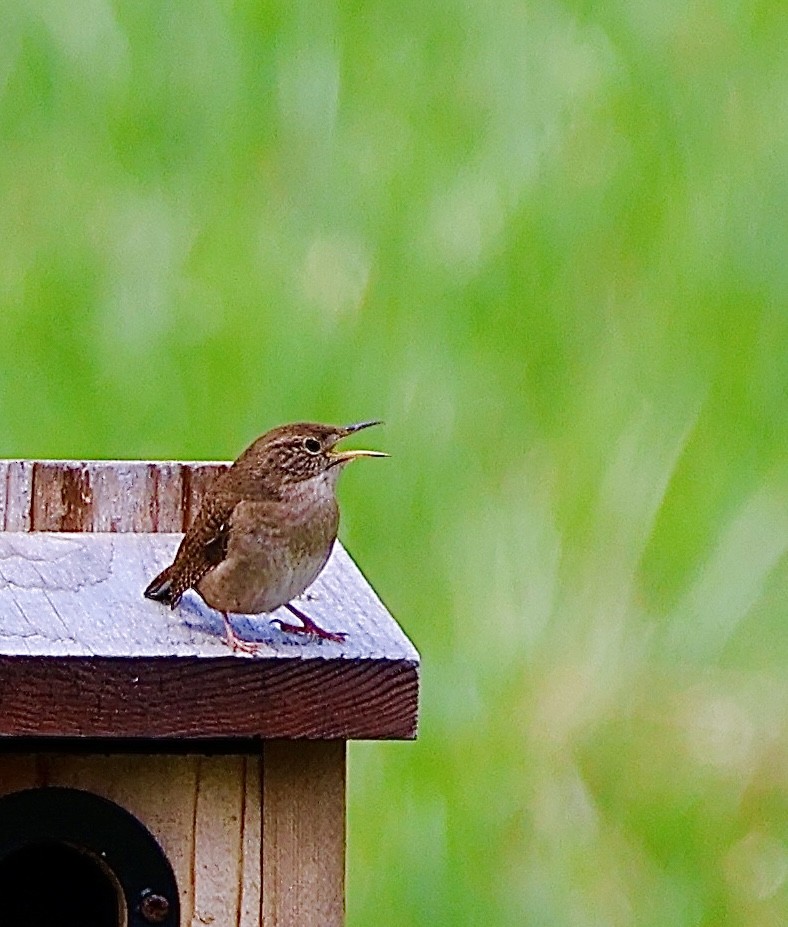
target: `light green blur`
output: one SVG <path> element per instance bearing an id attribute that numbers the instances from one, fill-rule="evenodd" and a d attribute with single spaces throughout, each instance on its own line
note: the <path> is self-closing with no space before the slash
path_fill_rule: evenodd
<path id="1" fill-rule="evenodd" d="M 344 541 L 422 653 L 422 727 L 416 744 L 355 744 L 350 753 L 349 927 L 777 927 L 788 922 L 788 70 L 785 2 L 412 2 L 4 1 L 0 6 L 0 456 L 227 458 L 268 427 L 293 419 L 387 420 L 368 440 L 393 458 L 356 466 L 343 480 Z"/>

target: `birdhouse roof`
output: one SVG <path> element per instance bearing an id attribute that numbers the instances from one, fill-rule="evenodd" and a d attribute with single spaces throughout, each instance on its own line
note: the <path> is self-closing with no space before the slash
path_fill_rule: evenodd
<path id="1" fill-rule="evenodd" d="M 233 617 L 237 631 L 261 644 L 258 655 L 232 654 L 223 639 L 221 617 L 190 591 L 175 610 L 143 598 L 142 591 L 151 577 L 172 560 L 182 529 L 199 505 L 201 493 L 224 464 L 124 462 L 0 461 L 0 614 L 0 737 L 81 737 L 186 740 L 281 738 L 409 738 L 416 735 L 419 655 L 340 544 L 336 544 L 328 565 L 299 605 L 320 625 L 348 633 L 342 643 L 283 633 L 266 615 Z"/>

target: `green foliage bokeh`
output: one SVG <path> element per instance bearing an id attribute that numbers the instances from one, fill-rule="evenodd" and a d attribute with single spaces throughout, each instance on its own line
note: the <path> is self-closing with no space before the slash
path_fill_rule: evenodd
<path id="1" fill-rule="evenodd" d="M 0 9 L 0 450 L 3 456 L 230 458 L 262 430 L 290 419 L 387 420 L 374 439 L 394 459 L 357 465 L 343 480 L 343 539 L 423 655 L 422 729 L 417 744 L 352 746 L 350 755 L 349 925 L 612 925 L 775 927 L 788 921 L 788 646 L 785 629 L 788 594 L 788 77 L 785 3 L 570 2 L 302 3 L 6 0 Z"/>

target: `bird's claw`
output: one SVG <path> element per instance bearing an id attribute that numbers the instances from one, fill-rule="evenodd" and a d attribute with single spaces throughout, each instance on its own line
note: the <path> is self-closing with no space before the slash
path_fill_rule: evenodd
<path id="1" fill-rule="evenodd" d="M 313 623 L 309 626 L 295 625 L 278 618 L 275 618 L 271 620 L 276 623 L 281 631 L 285 633 L 291 633 L 305 635 L 313 635 L 320 639 L 324 639 L 339 643 L 344 642 L 348 635 L 344 632 L 334 632 L 323 629 Z"/>

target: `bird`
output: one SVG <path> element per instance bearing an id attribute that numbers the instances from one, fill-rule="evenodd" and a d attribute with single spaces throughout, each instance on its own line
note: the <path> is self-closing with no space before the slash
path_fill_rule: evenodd
<path id="1" fill-rule="evenodd" d="M 343 438 L 382 422 L 366 421 L 342 427 L 305 421 L 276 427 L 256 439 L 207 489 L 199 510 L 180 543 L 173 562 L 157 575 L 144 590 L 144 596 L 176 608 L 186 590 L 192 587 L 207 604 L 222 614 L 226 641 L 233 652 L 257 653 L 261 645 L 238 636 L 228 614 L 268 614 L 283 605 L 298 618 L 300 625 L 277 620 L 282 631 L 311 635 L 330 641 L 344 641 L 346 633 L 323 629 L 291 602 L 312 584 L 328 561 L 338 531 L 339 509 L 336 494 L 337 479 L 348 463 L 363 457 L 388 457 L 384 452 L 369 450 L 340 450 L 335 447 Z"/>

